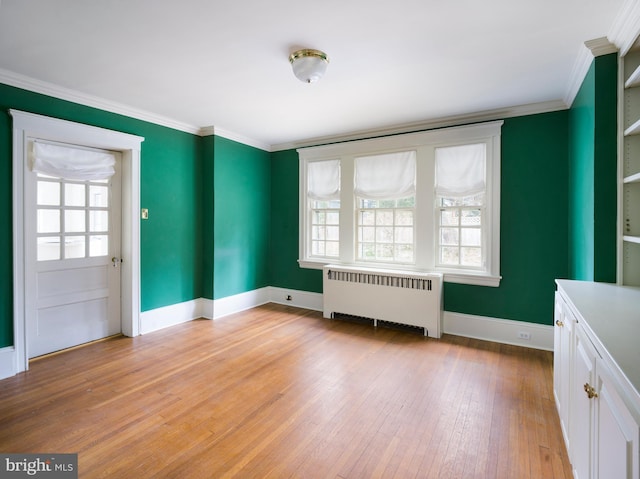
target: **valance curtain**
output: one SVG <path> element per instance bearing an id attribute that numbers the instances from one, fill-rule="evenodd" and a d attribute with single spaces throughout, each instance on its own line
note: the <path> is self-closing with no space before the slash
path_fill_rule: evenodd
<path id="1" fill-rule="evenodd" d="M 396 199 L 410 197 L 415 195 L 416 171 L 416 151 L 407 151 L 387 154 L 355 158 L 355 193 L 357 197 L 373 200 L 378 199 Z"/>
<path id="2" fill-rule="evenodd" d="M 486 144 L 472 144 L 452 147 L 436 148 L 436 194 L 440 196 L 455 197 L 461 197 L 475 195 L 485 190 L 486 148 Z"/>
<path id="3" fill-rule="evenodd" d="M 308 185 L 308 197 L 313 200 L 321 201 L 340 200 L 340 160 L 328 160 L 326 161 L 316 161 L 307 163 Z"/>
<path id="4" fill-rule="evenodd" d="M 101 152 L 39 142 L 33 142 L 32 171 L 50 176 L 74 180 L 97 180 L 106 179 L 114 175 L 115 156 L 108 152 Z"/>

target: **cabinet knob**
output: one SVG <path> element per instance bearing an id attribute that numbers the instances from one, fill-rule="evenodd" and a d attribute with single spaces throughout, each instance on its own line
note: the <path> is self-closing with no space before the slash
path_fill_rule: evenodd
<path id="1" fill-rule="evenodd" d="M 589 385 L 589 383 L 585 383 L 584 387 L 584 391 L 587 393 L 587 397 L 590 399 L 599 397 L 593 386 Z"/>
<path id="2" fill-rule="evenodd" d="M 560 327 L 564 326 L 564 325 L 563 321 L 557 320 L 556 320 L 555 324 Z"/>

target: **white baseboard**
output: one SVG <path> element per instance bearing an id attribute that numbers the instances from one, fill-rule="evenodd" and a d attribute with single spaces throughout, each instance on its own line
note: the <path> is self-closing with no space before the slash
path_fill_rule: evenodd
<path id="1" fill-rule="evenodd" d="M 202 299 L 197 299 L 146 311 L 141 313 L 140 318 L 140 333 L 145 334 L 175 325 L 190 321 L 204 316 L 203 312 L 204 306 Z"/>
<path id="2" fill-rule="evenodd" d="M 553 326 L 519 321 L 493 318 L 445 311 L 443 325 L 444 333 L 478 339 L 544 350 L 553 350 L 554 334 Z M 518 338 L 520 333 L 529 334 L 529 339 Z"/>
<path id="3" fill-rule="evenodd" d="M 318 311 L 323 311 L 323 297 L 322 293 L 315 293 L 297 290 L 274 287 L 270 287 L 270 302 L 280 304 L 298 307 Z"/>
<path id="4" fill-rule="evenodd" d="M 259 289 L 219 299 L 213 300 L 211 319 L 216 319 L 249 309 L 270 302 L 270 296 L 269 287 L 265 287 Z"/>
<path id="5" fill-rule="evenodd" d="M 14 346 L 0 348 L 0 379 L 8 378 L 17 374 L 17 365 L 16 352 Z"/>

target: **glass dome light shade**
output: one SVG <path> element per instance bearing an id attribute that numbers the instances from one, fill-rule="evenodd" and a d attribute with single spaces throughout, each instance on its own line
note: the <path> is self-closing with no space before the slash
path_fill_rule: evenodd
<path id="1" fill-rule="evenodd" d="M 303 49 L 295 52 L 290 55 L 289 60 L 292 66 L 294 75 L 301 81 L 307 83 L 312 83 L 317 81 L 322 78 L 326 71 L 329 61 L 328 57 L 325 53 L 318 50 L 308 49 Z"/>

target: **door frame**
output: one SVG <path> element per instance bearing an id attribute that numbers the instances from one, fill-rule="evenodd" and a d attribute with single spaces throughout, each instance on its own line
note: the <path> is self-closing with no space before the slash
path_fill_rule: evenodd
<path id="1" fill-rule="evenodd" d="M 121 267 L 121 325 L 123 334 L 132 337 L 140 335 L 140 226 L 138 216 L 140 209 L 140 153 L 143 137 L 45 116 L 9 109 L 13 122 L 13 247 L 14 290 L 13 294 L 14 358 L 15 374 L 27 370 L 29 365 L 25 311 L 25 294 L 30 274 L 25 269 L 25 172 L 28 161 L 28 139 L 35 138 L 122 152 L 122 227 L 121 256 L 123 260 Z"/>

